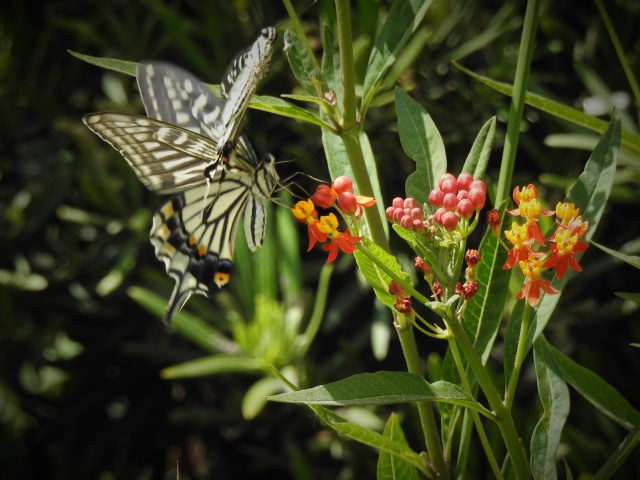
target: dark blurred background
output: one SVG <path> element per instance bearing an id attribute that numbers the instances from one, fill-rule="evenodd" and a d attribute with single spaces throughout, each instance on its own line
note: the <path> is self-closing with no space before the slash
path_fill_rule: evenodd
<path id="1" fill-rule="evenodd" d="M 126 60 L 165 59 L 185 67 L 208 83 L 218 83 L 234 54 L 251 43 L 263 26 L 279 23 L 288 16 L 281 3 L 272 1 L 124 1 L 51 0 L 43 3 L 5 0 L 0 7 L 0 474 L 3 479 L 138 479 L 177 478 L 177 461 L 182 479 L 232 479 L 267 474 L 283 478 L 346 479 L 375 477 L 376 452 L 331 434 L 304 408 L 271 403 L 253 420 L 244 420 L 239 405 L 256 376 L 235 374 L 171 381 L 160 379 L 161 368 L 206 354 L 199 346 L 164 328 L 159 319 L 130 297 L 128 287 L 141 286 L 167 299 L 173 286 L 147 239 L 151 215 L 160 200 L 143 189 L 120 155 L 86 129 L 80 119 L 89 112 L 110 110 L 142 113 L 134 79 L 90 65 L 71 56 L 67 51 Z M 457 174 L 481 125 L 496 114 L 499 129 L 487 180 L 496 182 L 509 99 L 471 81 L 449 62 L 454 58 L 472 70 L 509 83 L 513 79 L 525 1 L 435 0 L 413 46 L 415 57 L 395 80 L 429 111 L 444 138 L 451 171 Z M 551 343 L 603 377 L 638 407 L 639 351 L 628 344 L 640 341 L 638 306 L 614 296 L 617 291 L 638 291 L 638 272 L 591 247 L 581 261 L 585 271 L 570 282 L 546 332 Z M 619 105 L 625 129 L 637 133 L 639 116 L 623 71 L 593 2 L 558 0 L 544 3 L 529 89 L 566 104 L 607 119 L 613 100 Z M 374 350 L 375 325 L 389 332 L 391 318 L 374 307 L 372 294 L 358 282 L 351 259 L 344 257 L 333 276 L 325 321 L 305 361 L 310 386 L 366 371 L 403 369 L 402 355 L 392 332 L 388 349 Z M 595 136 L 537 110 L 526 109 L 514 184 L 536 183 L 552 207 L 584 167 Z M 318 128 L 250 110 L 248 128 L 259 149 L 293 162 L 282 165 L 281 177 L 300 171 L 327 180 L 328 176 Z M 615 188 L 595 241 L 636 256 L 640 248 L 640 159 L 621 151 Z M 626 433 L 572 392 L 572 407 L 562 451 L 574 472 L 595 472 Z M 383 96 L 364 122 L 378 162 L 385 203 L 403 192 L 404 181 L 414 166 L 403 154 L 396 131 L 394 107 Z M 373 37 L 391 0 L 353 0 L 354 43 L 359 79 L 363 78 Z M 636 76 L 640 76 L 640 1 L 618 0 L 606 4 Z M 242 300 L 243 283 L 235 282 L 222 300 L 192 300 L 206 321 L 229 333 L 228 304 Z M 279 41 L 269 73 L 257 93 L 278 96 L 296 89 Z M 524 431 L 533 429 L 538 417 L 532 364 L 528 361 L 517 400 Z M 300 16 L 312 47 L 321 55 L 320 26 L 333 23 L 331 1 L 323 0 Z M 313 298 L 324 252 L 306 254 L 305 233 L 299 228 L 304 297 Z M 639 457 L 627 460 L 618 478 L 633 478 L 640 474 Z M 423 355 L 443 353 L 443 344 L 420 338 Z M 417 432 L 405 426 L 412 446 L 419 448 Z M 313 191 L 316 183 L 299 175 L 300 186 Z M 400 407 L 375 410 L 382 419 Z M 391 244 L 410 258 L 395 239 Z M 405 410 L 407 426 L 414 413 Z M 300 11 L 308 2 L 293 2 Z M 480 473 L 487 468 L 475 458 Z M 573 133 L 571 138 L 549 135 Z"/>

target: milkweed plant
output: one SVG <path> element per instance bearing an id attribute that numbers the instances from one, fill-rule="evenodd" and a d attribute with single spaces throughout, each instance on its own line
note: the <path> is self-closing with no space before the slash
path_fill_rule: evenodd
<path id="1" fill-rule="evenodd" d="M 517 142 L 539 6 L 535 0 L 528 3 L 514 84 L 506 90 L 513 97 L 498 179 L 485 177 L 496 131 L 496 118 L 489 119 L 481 128 L 460 171 L 450 171 L 443 140 L 430 113 L 399 88 L 393 97 L 400 141 L 406 155 L 415 162 L 415 171 L 406 179 L 405 190 L 390 201 L 383 198 L 375 163 L 396 160 L 376 158 L 365 129 L 365 118 L 374 98 L 387 82 L 394 61 L 423 20 L 432 2 L 421 0 L 395 0 L 374 42 L 362 88 L 356 87 L 349 1 L 335 0 L 335 29 L 323 26 L 323 56 L 320 62 L 312 51 L 297 17 L 291 17 L 291 28 L 284 33 L 284 52 L 302 91 L 288 97 L 316 106 L 310 110 L 276 97 L 253 98 L 250 106 L 319 126 L 332 182 L 319 185 L 311 197 L 295 202 L 290 212 L 308 237 L 308 250 L 323 249 L 330 264 L 341 255 L 353 255 L 359 270 L 388 311 L 404 355 L 406 371 L 364 373 L 304 390 L 283 371 L 272 371 L 291 391 L 267 397 L 269 401 L 308 405 L 328 429 L 378 450 L 377 478 L 479 478 L 469 465 L 471 439 L 480 443 L 488 467 L 495 478 L 555 478 L 561 434 L 570 410 L 569 385 L 598 410 L 630 433 L 593 478 L 607 478 L 616 470 L 640 439 L 640 413 L 604 380 L 555 349 L 546 339 L 545 330 L 568 280 L 587 267 L 580 262 L 600 221 L 611 190 L 621 136 L 620 120 L 614 111 L 611 122 L 600 130 L 601 138 L 564 200 L 551 207 L 540 195 L 534 179 L 522 185 L 512 185 Z M 409 445 L 404 433 L 408 423 L 391 413 L 382 433 L 340 417 L 331 407 L 399 404 L 409 402 L 417 408 L 422 443 Z M 532 353 L 541 408 L 534 430 L 526 439 L 514 401 L 523 364 Z M 425 374 L 424 336 L 446 343 L 446 353 L 439 367 Z M 507 305 L 512 305 L 504 331 L 501 375 L 487 367 L 490 354 L 499 355 L 495 344 Z M 411 267 L 400 263 L 389 246 L 390 236 L 397 236 L 414 258 Z M 499 431 L 505 449 L 497 449 L 489 439 L 488 428 Z M 567 109 L 547 99 L 545 107 L 560 117 Z M 128 71 L 131 66 L 111 61 L 103 66 Z M 582 123 L 584 115 L 576 110 L 566 120 Z M 519 284 L 513 295 L 508 295 L 512 274 Z M 289 0 L 283 1 L 293 16 L 294 10 Z M 571 465 L 565 465 L 567 477 L 572 478 Z M 483 82 L 504 89 L 486 78 Z"/>
<path id="2" fill-rule="evenodd" d="M 299 28 L 285 33 L 285 50 L 294 73 L 305 93 L 296 97 L 320 104 L 318 118 L 333 183 L 319 185 L 312 197 L 298 201 L 292 208 L 293 217 L 307 229 L 309 251 L 319 245 L 328 253 L 326 262 L 333 262 L 340 255 L 354 255 L 359 270 L 390 313 L 406 361 L 407 371 L 365 373 L 304 390 L 280 377 L 293 391 L 269 397 L 272 401 L 306 404 L 330 429 L 379 450 L 377 478 L 479 478 L 467 470 L 472 436 L 479 440 L 488 465 L 494 478 L 555 478 L 560 437 L 569 412 L 569 385 L 631 433 L 598 474 L 603 478 L 611 474 L 638 441 L 638 413 L 607 383 L 555 349 L 546 339 L 544 329 L 569 278 L 585 268 L 580 261 L 599 222 L 611 188 L 621 131 L 616 113 L 565 199 L 548 209 L 533 180 L 525 185 L 512 185 L 517 140 L 534 31 L 537 1 L 528 9 L 506 134 L 507 138 L 498 180 L 484 178 L 496 130 L 495 117 L 483 125 L 459 173 L 449 170 L 443 141 L 430 115 L 405 92 L 394 92 L 398 131 L 405 154 L 416 162 L 416 171 L 408 177 L 403 194 L 386 202 L 381 195 L 375 164 L 388 159 L 375 158 L 363 125 L 371 102 L 399 52 L 425 15 L 430 2 L 396 0 L 374 43 L 360 97 L 356 97 L 348 1 L 337 0 L 337 39 L 327 26 L 324 32 L 325 47 L 322 62 L 315 60 Z M 383 432 L 375 432 L 337 415 L 330 407 L 392 404 L 412 401 L 418 409 L 423 445 L 408 445 L 398 416 L 391 413 Z M 530 438 L 524 438 L 522 427 L 515 422 L 514 401 L 523 362 L 533 352 L 541 412 Z M 420 351 L 422 335 L 447 343 L 447 352 L 436 377 L 426 377 L 423 362 L 428 352 Z M 487 367 L 507 301 L 513 304 L 505 332 L 503 362 L 504 384 Z M 398 236 L 413 253 L 415 271 L 410 273 L 389 248 L 390 235 Z M 505 449 L 497 452 L 489 440 L 488 423 L 498 427 Z M 520 286 L 508 301 L 508 283 L 513 273 Z"/>

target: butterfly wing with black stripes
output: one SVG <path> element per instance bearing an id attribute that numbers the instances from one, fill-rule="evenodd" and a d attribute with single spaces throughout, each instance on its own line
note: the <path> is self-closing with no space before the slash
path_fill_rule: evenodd
<path id="1" fill-rule="evenodd" d="M 188 105 L 202 105 L 198 110 L 191 108 L 189 117 L 173 113 L 161 105 L 167 102 L 164 98 L 152 106 L 153 115 L 182 124 L 177 126 L 158 120 L 136 115 L 117 113 L 98 113 L 85 116 L 83 120 L 87 126 L 121 153 L 147 188 L 161 194 L 177 194 L 162 206 L 155 215 L 150 236 L 158 257 L 164 261 L 168 273 L 177 281 L 165 317 L 167 323 L 179 312 L 193 292 L 208 295 L 228 283 L 233 259 L 233 242 L 240 215 L 244 213 L 245 235 L 249 246 L 253 251 L 263 243 L 266 217 L 265 206 L 278 183 L 274 157 L 270 155 L 260 158 L 246 135 L 241 132 L 234 149 L 230 151 L 227 166 L 224 170 L 213 170 L 208 180 L 203 173 L 207 167 L 219 161 L 216 117 L 206 118 L 207 112 L 221 112 L 222 102 L 213 96 L 205 95 L 206 102 L 200 99 L 203 87 L 198 83 L 201 88 L 192 90 L 194 101 L 184 100 Z M 181 70 L 176 68 L 165 84 L 175 83 L 177 91 L 186 82 L 195 79 L 191 75 L 181 78 Z M 211 183 L 211 192 L 206 196 L 207 180 Z M 178 111 L 182 111 L 177 103 L 172 103 Z M 182 93 L 177 93 L 177 98 L 182 98 Z"/>

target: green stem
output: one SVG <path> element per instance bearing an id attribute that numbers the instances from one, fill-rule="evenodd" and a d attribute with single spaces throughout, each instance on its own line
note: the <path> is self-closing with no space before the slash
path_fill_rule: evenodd
<path id="1" fill-rule="evenodd" d="M 433 410 L 433 403 L 425 401 L 418 401 L 417 404 L 421 425 L 425 438 L 426 449 L 431 462 L 431 466 L 435 472 L 437 477 L 445 478 L 448 477 L 448 466 L 444 459 L 443 451 Z M 408 372 L 424 377 L 424 373 L 422 370 L 422 365 L 411 325 L 404 322 L 395 321 L 395 323 L 407 366 Z M 400 316 L 395 315 L 396 319 Z"/>
<path id="2" fill-rule="evenodd" d="M 326 309 L 326 302 L 328 294 L 331 275 L 333 271 L 333 264 L 325 264 L 321 270 L 313 310 L 307 327 L 302 337 L 303 340 L 299 348 L 299 357 L 303 358 L 316 335 L 321 325 Z"/>
<path id="3" fill-rule="evenodd" d="M 524 451 L 521 446 L 518 434 L 509 409 L 503 403 L 495 386 L 460 322 L 455 319 L 443 319 L 451 332 L 473 371 L 480 386 L 496 417 L 496 422 L 500 430 L 518 480 L 531 478 L 527 459 Z"/>
<path id="4" fill-rule="evenodd" d="M 493 453 L 483 425 L 477 412 L 468 410 L 464 413 L 470 414 L 474 423 L 487 459 L 493 472 L 495 478 L 499 480 L 503 479 L 502 473 Z M 455 337 L 451 335 L 448 338 L 449 345 L 464 389 L 470 396 L 475 397 L 468 380 L 461 356 L 457 347 Z M 467 436 L 467 447 L 469 438 Z"/>
<path id="5" fill-rule="evenodd" d="M 508 121 L 499 179 L 496 195 L 495 205 L 501 205 L 504 200 L 508 198 L 513 174 L 521 121 L 524 108 L 524 100 L 534 46 L 540 6 L 540 0 L 528 0 L 527 5 L 514 82 L 513 94 Z"/>
<path id="6" fill-rule="evenodd" d="M 521 368 L 526 352 L 526 342 L 528 333 L 531 308 L 528 302 L 524 300 L 525 303 L 523 311 L 519 338 L 514 365 L 506 392 L 505 393 L 505 404 L 509 410 L 511 409 L 513 402 Z"/>
<path id="7" fill-rule="evenodd" d="M 338 39 L 340 47 L 340 55 L 343 86 L 343 118 L 340 136 L 345 146 L 345 149 L 359 194 L 370 197 L 374 196 L 373 188 L 370 179 L 370 175 L 367 170 L 360 142 L 360 135 L 361 127 L 357 120 L 355 85 L 355 77 L 351 27 L 350 6 L 349 0 L 336 0 L 336 6 L 338 29 Z M 382 248 L 389 252 L 389 247 L 383 224 L 383 220 L 378 208 L 367 208 L 364 213 L 370 232 L 372 240 Z"/>

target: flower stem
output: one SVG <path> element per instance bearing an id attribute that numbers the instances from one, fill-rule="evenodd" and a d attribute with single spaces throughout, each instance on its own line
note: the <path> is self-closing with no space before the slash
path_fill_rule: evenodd
<path id="1" fill-rule="evenodd" d="M 526 351 L 526 342 L 528 333 L 531 308 L 529 304 L 526 300 L 522 300 L 525 302 L 522 317 L 520 332 L 514 365 L 506 392 L 505 393 L 505 404 L 507 408 L 511 409 L 513 402 L 520 372 Z"/>
<path id="2" fill-rule="evenodd" d="M 426 447 L 431 463 L 437 477 L 444 478 L 448 478 L 448 466 L 444 459 L 443 451 L 433 410 L 433 403 L 425 401 L 416 402 L 425 439 Z M 408 372 L 424 377 L 422 366 L 411 324 L 401 323 L 396 320 L 394 323 L 399 337 L 407 366 Z M 397 320 L 398 315 L 394 313 Z M 402 328 L 401 325 L 407 325 Z"/>
<path id="3" fill-rule="evenodd" d="M 512 463 L 517 479 L 530 479 L 530 473 L 527 458 L 520 442 L 510 410 L 504 405 L 496 388 L 474 347 L 459 321 L 452 319 L 443 319 L 451 332 L 473 371 L 480 386 L 496 418 L 496 422 L 500 430 Z"/>

